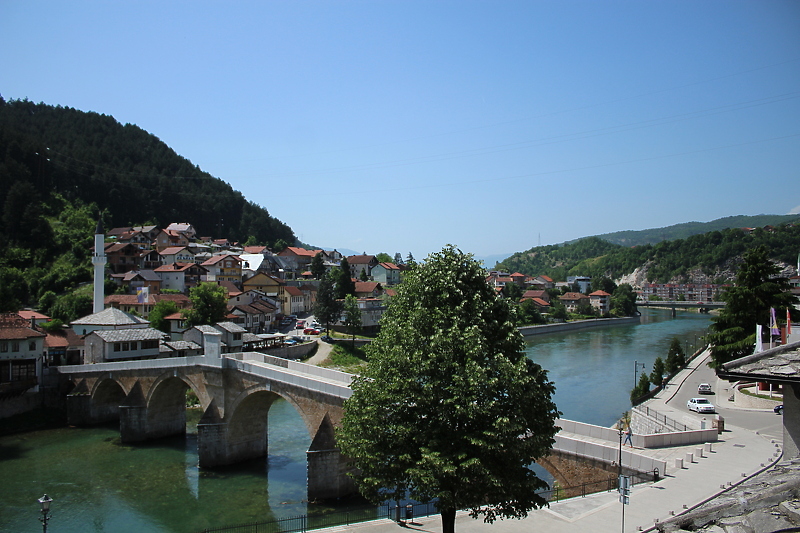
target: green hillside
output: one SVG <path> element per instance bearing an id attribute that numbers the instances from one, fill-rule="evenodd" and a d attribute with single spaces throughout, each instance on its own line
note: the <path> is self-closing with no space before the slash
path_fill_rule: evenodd
<path id="1" fill-rule="evenodd" d="M 0 252 L 0 311 L 34 302 L 47 291 L 61 292 L 90 279 L 89 256 L 92 232 L 99 216 L 106 227 L 153 224 L 163 227 L 172 222 L 190 222 L 201 235 L 273 246 L 280 241 L 293 245 L 297 240 L 290 227 L 271 216 L 266 209 L 250 201 L 224 181 L 210 175 L 175 152 L 155 136 L 134 125 L 119 123 L 111 116 L 19 100 L 6 101 L 0 99 Z"/>
<path id="2" fill-rule="evenodd" d="M 793 217 L 794 223 L 785 223 L 767 229 L 757 228 L 751 232 L 738 229 L 716 230 L 682 239 L 669 240 L 638 246 L 625 246 L 611 243 L 598 236 L 559 245 L 536 247 L 513 255 L 498 264 L 497 269 L 531 275 L 547 275 L 556 280 L 565 280 L 567 276 L 576 275 L 597 277 L 604 276 L 614 279 L 630 274 L 637 268 L 647 266 L 647 281 L 656 283 L 679 282 L 693 282 L 693 274 L 701 273 L 717 282 L 729 282 L 742 255 L 749 248 L 760 245 L 768 246 L 772 260 L 795 266 L 800 249 L 800 224 L 797 217 Z"/>
<path id="3" fill-rule="evenodd" d="M 609 242 L 625 246 L 636 246 L 648 244 L 655 244 L 668 240 L 685 239 L 694 235 L 737 228 L 755 228 L 769 226 L 775 226 L 800 220 L 800 215 L 762 215 L 753 216 L 741 215 L 726 217 L 707 222 L 687 222 L 666 227 L 642 230 L 628 230 L 598 235 L 598 237 Z"/>

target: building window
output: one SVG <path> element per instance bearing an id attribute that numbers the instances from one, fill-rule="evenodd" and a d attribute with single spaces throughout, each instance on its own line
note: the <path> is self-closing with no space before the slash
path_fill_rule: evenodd
<path id="1" fill-rule="evenodd" d="M 12 352 L 19 352 L 20 350 L 20 345 L 18 341 L 14 341 L 13 343 L 12 341 L 12 346 L 11 348 Z"/>
<path id="2" fill-rule="evenodd" d="M 34 341 L 29 341 L 29 351 L 35 351 L 36 349 L 36 342 Z"/>
<path id="3" fill-rule="evenodd" d="M 116 352 L 119 352 L 121 349 L 121 343 L 117 342 L 118 343 L 114 343 L 114 348 L 112 349 Z"/>
<path id="4" fill-rule="evenodd" d="M 4 352 L 2 353 L 8 352 L 8 342 L 3 342 L 1 343 L 0 344 L 0 352 Z"/>
<path id="5" fill-rule="evenodd" d="M 123 342 L 122 345 L 122 351 L 129 351 L 129 343 L 127 342 Z"/>

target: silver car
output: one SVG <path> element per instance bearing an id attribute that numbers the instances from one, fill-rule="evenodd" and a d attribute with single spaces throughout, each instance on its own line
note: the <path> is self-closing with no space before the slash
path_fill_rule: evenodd
<path id="1" fill-rule="evenodd" d="M 715 407 L 710 401 L 705 398 L 691 398 L 687 403 L 687 408 L 692 411 L 695 411 L 699 413 L 715 413 Z"/>

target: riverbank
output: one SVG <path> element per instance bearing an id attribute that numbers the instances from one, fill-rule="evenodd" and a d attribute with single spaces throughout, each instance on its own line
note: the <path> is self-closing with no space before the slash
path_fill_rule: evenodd
<path id="1" fill-rule="evenodd" d="M 634 317 L 611 318 L 605 319 L 593 319 L 570 322 L 552 324 L 529 326 L 525 326 L 518 328 L 521 334 L 525 337 L 554 333 L 562 333 L 591 328 L 624 325 L 632 325 L 639 324 L 641 320 L 639 315 Z"/>

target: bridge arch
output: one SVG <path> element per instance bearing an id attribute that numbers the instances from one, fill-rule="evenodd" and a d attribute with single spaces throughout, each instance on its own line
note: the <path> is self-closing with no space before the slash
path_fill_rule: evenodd
<path id="1" fill-rule="evenodd" d="M 99 423 L 113 421 L 119 419 L 119 409 L 128 393 L 124 388 L 123 384 L 110 377 L 96 380 L 90 393 L 91 415 L 94 422 Z"/>

